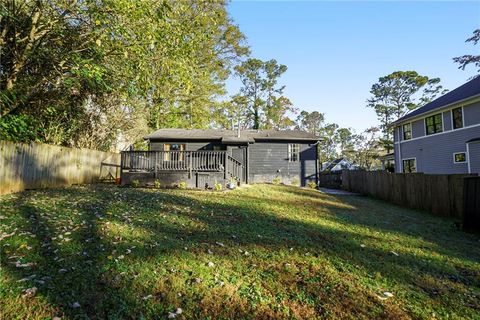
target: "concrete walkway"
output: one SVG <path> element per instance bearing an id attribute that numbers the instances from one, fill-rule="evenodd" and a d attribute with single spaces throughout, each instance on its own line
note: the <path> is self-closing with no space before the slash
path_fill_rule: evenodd
<path id="1" fill-rule="evenodd" d="M 324 188 L 320 187 L 319 190 L 322 193 L 332 195 L 352 196 L 360 196 L 361 194 L 351 192 L 339 189 L 334 189 Z"/>

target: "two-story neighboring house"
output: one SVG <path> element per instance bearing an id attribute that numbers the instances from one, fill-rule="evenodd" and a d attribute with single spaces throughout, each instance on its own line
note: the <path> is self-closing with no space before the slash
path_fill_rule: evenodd
<path id="1" fill-rule="evenodd" d="M 480 173 L 480 76 L 470 81 L 422 107 L 415 110 L 394 122 L 394 145 L 395 169 L 396 173 L 420 172 L 432 174 Z"/>

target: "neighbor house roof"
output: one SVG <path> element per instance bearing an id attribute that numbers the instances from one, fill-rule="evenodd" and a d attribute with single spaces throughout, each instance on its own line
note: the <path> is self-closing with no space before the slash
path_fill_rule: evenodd
<path id="1" fill-rule="evenodd" d="M 392 124 L 396 124 L 419 115 L 442 108 L 467 99 L 472 98 L 476 96 L 480 96 L 480 77 L 476 77 L 476 78 L 451 91 L 429 103 L 411 112 L 397 120 Z"/>
<path id="2" fill-rule="evenodd" d="M 256 140 L 282 140 L 305 141 L 315 142 L 321 140 L 316 135 L 308 132 L 297 130 L 241 130 L 239 136 L 237 130 L 215 129 L 160 129 L 144 137 L 144 139 L 151 140 L 220 140 L 224 142 L 238 143 L 243 142 L 253 142 Z"/>

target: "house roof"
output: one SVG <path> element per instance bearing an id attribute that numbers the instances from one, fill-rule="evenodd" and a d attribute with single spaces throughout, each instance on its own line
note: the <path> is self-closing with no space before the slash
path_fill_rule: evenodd
<path id="1" fill-rule="evenodd" d="M 253 142 L 257 140 L 281 140 L 304 141 L 315 142 L 321 139 L 314 134 L 298 130 L 241 130 L 239 137 L 236 130 L 216 129 L 160 129 L 144 137 L 147 140 L 221 140 L 222 142 L 233 143 L 242 143 Z"/>
<path id="2" fill-rule="evenodd" d="M 451 91 L 429 103 L 407 114 L 394 122 L 393 124 L 399 123 L 411 118 L 449 105 L 471 98 L 475 96 L 480 96 L 480 77 L 477 77 L 457 88 Z"/>

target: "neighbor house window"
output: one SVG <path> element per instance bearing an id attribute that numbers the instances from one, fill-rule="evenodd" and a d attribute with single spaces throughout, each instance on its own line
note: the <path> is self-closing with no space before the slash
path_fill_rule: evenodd
<path id="1" fill-rule="evenodd" d="M 454 163 L 465 163 L 466 161 L 466 154 L 465 152 L 461 152 L 459 153 L 455 153 L 454 156 Z"/>
<path id="2" fill-rule="evenodd" d="M 403 172 L 406 173 L 412 173 L 417 172 L 416 164 L 416 160 L 414 159 L 406 159 L 402 161 L 403 165 Z"/>
<path id="3" fill-rule="evenodd" d="M 463 128 L 463 114 L 462 107 L 460 107 L 452 110 L 453 129 Z"/>
<path id="4" fill-rule="evenodd" d="M 288 144 L 288 160 L 291 162 L 295 162 L 299 161 L 299 156 L 300 148 L 299 144 Z"/>
<path id="5" fill-rule="evenodd" d="M 184 159 L 184 153 L 179 151 L 185 151 L 185 144 L 164 144 L 164 151 L 173 151 L 169 152 L 165 152 L 163 157 L 165 162 L 166 161 L 183 161 Z M 178 152 L 173 152 L 174 151 L 176 151 Z"/>
<path id="6" fill-rule="evenodd" d="M 403 125 L 403 139 L 406 140 L 410 140 L 412 137 L 412 130 L 411 123 L 408 123 Z"/>
<path id="7" fill-rule="evenodd" d="M 442 115 L 441 113 L 425 118 L 426 132 L 427 135 L 429 135 L 442 132 L 443 130 L 442 119 Z"/>

